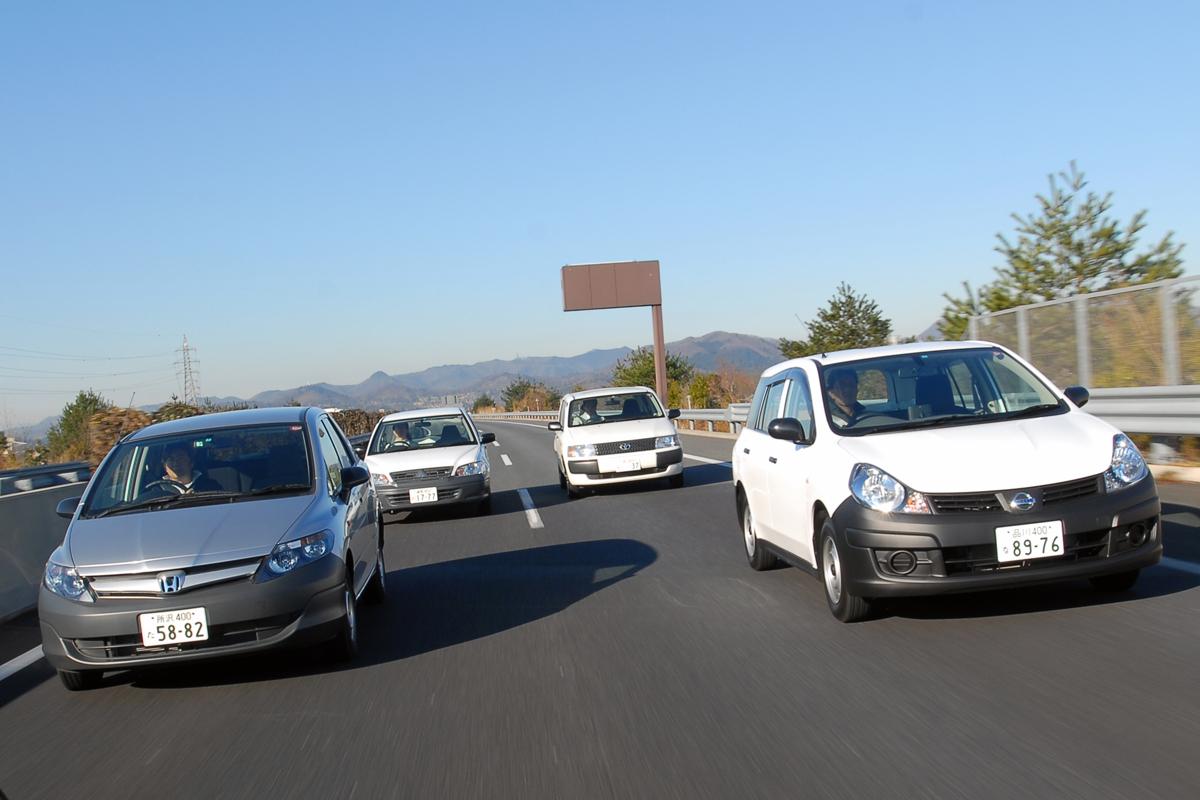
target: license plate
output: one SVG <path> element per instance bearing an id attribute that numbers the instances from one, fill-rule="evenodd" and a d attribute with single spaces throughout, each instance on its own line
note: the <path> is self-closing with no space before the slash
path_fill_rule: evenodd
<path id="1" fill-rule="evenodd" d="M 414 504 L 432 502 L 436 502 L 438 498 L 438 492 L 436 487 L 431 487 L 427 488 L 409 489 L 409 503 Z"/>
<path id="2" fill-rule="evenodd" d="M 1019 525 L 1000 527 L 995 530 L 998 562 L 1002 563 L 1034 559 L 1058 557 L 1064 554 L 1063 527 L 1062 521 L 1048 521 Z"/>
<path id="3" fill-rule="evenodd" d="M 633 459 L 623 459 L 618 461 L 616 467 L 616 472 L 628 472 L 641 470 L 642 467 L 640 458 L 635 458 Z"/>
<path id="4" fill-rule="evenodd" d="M 209 637 L 208 627 L 205 609 L 201 607 L 170 611 L 139 614 L 138 619 L 143 645 L 148 647 L 170 645 L 187 642 L 206 641 Z"/>

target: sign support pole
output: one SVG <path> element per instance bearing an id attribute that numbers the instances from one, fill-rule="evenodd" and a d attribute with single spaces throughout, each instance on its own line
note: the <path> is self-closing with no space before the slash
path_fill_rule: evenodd
<path id="1" fill-rule="evenodd" d="M 664 407 L 669 406 L 667 374 L 666 370 L 665 347 L 661 304 L 651 305 L 651 311 L 653 330 L 655 377 L 655 388 L 660 400 Z"/>

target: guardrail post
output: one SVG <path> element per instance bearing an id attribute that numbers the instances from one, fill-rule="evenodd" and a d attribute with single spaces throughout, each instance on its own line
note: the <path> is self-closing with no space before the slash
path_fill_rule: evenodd
<path id="1" fill-rule="evenodd" d="M 1163 385 L 1178 385 L 1182 382 L 1178 335 L 1178 329 L 1176 323 L 1176 312 L 1174 300 L 1174 281 L 1162 286 L 1160 290 L 1160 305 L 1162 321 L 1163 371 Z"/>
<path id="2" fill-rule="evenodd" d="M 1077 371 L 1077 379 L 1079 384 L 1086 387 L 1091 385 L 1092 378 L 1089 328 L 1087 298 L 1087 294 L 1080 294 L 1075 296 L 1073 303 L 1076 341 Z"/>
<path id="3" fill-rule="evenodd" d="M 1027 316 L 1025 307 L 1019 307 L 1016 311 L 1016 317 L 1019 355 L 1023 358 L 1030 359 L 1030 348 L 1028 324 Z"/>

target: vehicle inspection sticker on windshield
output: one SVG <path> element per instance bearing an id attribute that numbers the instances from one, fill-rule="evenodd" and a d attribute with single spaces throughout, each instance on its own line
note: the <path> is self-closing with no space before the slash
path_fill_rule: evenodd
<path id="1" fill-rule="evenodd" d="M 188 642 L 203 641 L 209 638 L 208 627 L 205 608 L 199 607 L 163 612 L 145 613 L 138 616 L 139 625 L 144 646 L 161 646 Z"/>
<path id="2" fill-rule="evenodd" d="M 438 498 L 438 491 L 436 487 L 430 487 L 426 488 L 418 488 L 409 490 L 409 503 L 414 504 L 432 502 L 436 502 Z"/>
<path id="3" fill-rule="evenodd" d="M 1000 563 L 1061 556 L 1064 552 L 1063 525 L 1061 521 L 1041 522 L 995 528 L 996 538 L 997 558 Z"/>

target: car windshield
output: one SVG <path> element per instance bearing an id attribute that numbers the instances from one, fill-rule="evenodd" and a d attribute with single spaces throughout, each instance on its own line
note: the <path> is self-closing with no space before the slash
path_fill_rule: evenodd
<path id="1" fill-rule="evenodd" d="M 822 395 L 830 424 L 834 430 L 847 436 L 916 428 L 958 425 L 1061 413 L 1068 409 L 1052 390 L 1020 362 L 996 347 L 903 354 L 847 363 L 821 370 Z"/>
<path id="2" fill-rule="evenodd" d="M 153 510 L 175 506 L 266 497 L 275 494 L 309 492 L 312 486 L 309 450 L 302 424 L 279 424 L 205 430 L 125 442 L 117 445 L 94 478 L 82 515 L 88 517 L 137 510 Z"/>
<path id="3" fill-rule="evenodd" d="M 368 455 L 474 444 L 476 440 L 472 429 L 462 414 L 451 414 L 384 421 L 377 427 L 368 450 Z"/>
<path id="4" fill-rule="evenodd" d="M 641 391 L 588 397 L 571 401 L 568 411 L 568 426 L 573 427 L 605 423 L 663 417 L 663 413 L 657 399 L 647 392 Z"/>

